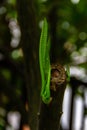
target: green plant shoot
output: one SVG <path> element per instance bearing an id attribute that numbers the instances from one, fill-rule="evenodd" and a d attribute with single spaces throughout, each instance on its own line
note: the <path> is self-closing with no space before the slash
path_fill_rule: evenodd
<path id="1" fill-rule="evenodd" d="M 48 38 L 48 24 L 46 18 L 44 18 L 44 22 L 43 23 L 41 35 L 40 39 L 39 52 L 39 60 L 40 66 L 41 78 L 42 82 L 41 93 L 42 100 L 45 104 L 49 104 L 50 100 L 50 69 L 51 71 L 50 64 L 50 58 L 49 54 L 50 48 L 50 40 Z"/>

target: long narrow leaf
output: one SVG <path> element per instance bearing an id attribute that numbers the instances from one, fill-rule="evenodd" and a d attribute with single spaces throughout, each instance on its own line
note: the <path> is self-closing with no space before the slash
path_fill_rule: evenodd
<path id="1" fill-rule="evenodd" d="M 46 19 L 44 19 L 44 21 L 41 34 L 40 40 L 39 55 L 40 69 L 41 73 L 42 83 L 41 93 L 42 99 L 44 103 L 48 104 L 50 100 L 50 59 L 49 55 L 50 47 L 50 41 L 48 39 L 48 29 L 48 25 Z M 47 43 L 47 39 L 48 41 Z"/>

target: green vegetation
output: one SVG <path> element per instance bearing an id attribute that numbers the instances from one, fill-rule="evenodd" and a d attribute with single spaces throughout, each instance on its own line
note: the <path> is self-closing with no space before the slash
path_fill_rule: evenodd
<path id="1" fill-rule="evenodd" d="M 41 74 L 42 78 L 42 88 L 41 92 L 42 100 L 46 103 L 48 104 L 50 101 L 50 77 L 51 79 L 50 75 L 51 71 L 50 73 L 51 70 L 50 65 L 51 67 L 50 62 L 50 56 L 49 58 L 50 52 L 49 54 L 50 46 L 50 41 L 47 40 L 49 40 L 48 37 L 48 25 L 46 19 L 44 19 L 44 23 L 43 24 L 41 36 L 40 41 L 39 58 L 40 57 L 39 59 L 40 65 Z"/>

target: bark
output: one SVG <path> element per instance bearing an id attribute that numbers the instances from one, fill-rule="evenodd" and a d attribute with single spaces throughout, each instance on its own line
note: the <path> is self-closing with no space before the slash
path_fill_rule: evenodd
<path id="1" fill-rule="evenodd" d="M 25 87 L 27 87 L 28 102 L 29 114 L 28 113 L 29 120 L 29 124 L 31 128 L 31 130 L 35 130 L 37 125 L 37 115 L 39 103 L 39 98 L 40 100 L 39 93 L 40 93 L 39 90 L 39 73 L 38 56 L 38 38 L 38 28 L 36 18 L 35 11 L 34 0 L 18 0 L 16 1 L 17 5 L 18 19 L 19 26 L 20 24 L 21 36 L 21 45 L 23 52 L 24 56 L 25 68 L 25 79 L 24 79 L 26 82 Z"/>
<path id="2" fill-rule="evenodd" d="M 58 130 L 60 125 L 59 126 L 60 122 L 60 118 L 63 112 L 62 111 L 62 105 L 64 92 L 66 85 L 66 74 L 64 68 L 60 65 L 52 65 L 51 74 L 51 83 L 50 87 L 51 93 L 51 101 L 48 105 L 43 103 L 41 100 L 41 106 L 39 116 L 39 125 L 38 130 Z"/>

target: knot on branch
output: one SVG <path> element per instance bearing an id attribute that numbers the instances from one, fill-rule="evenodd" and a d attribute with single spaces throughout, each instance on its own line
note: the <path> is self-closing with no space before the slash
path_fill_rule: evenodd
<path id="1" fill-rule="evenodd" d="M 66 74 L 65 70 L 63 66 L 59 64 L 53 64 L 51 67 L 51 85 L 50 86 L 51 90 L 56 91 L 58 90 L 56 89 L 60 86 L 66 86 L 64 85 L 66 82 Z"/>

